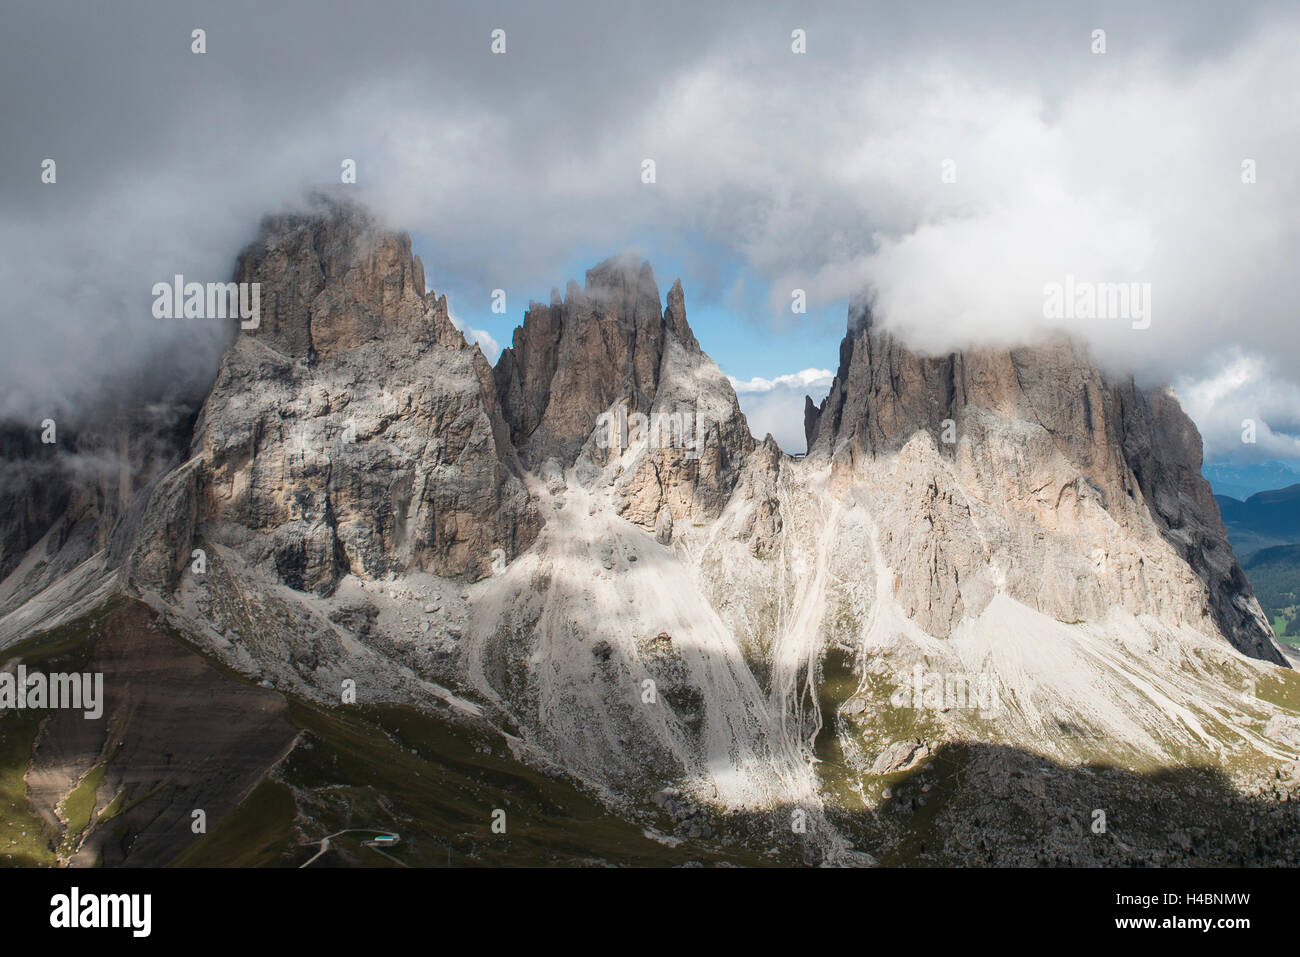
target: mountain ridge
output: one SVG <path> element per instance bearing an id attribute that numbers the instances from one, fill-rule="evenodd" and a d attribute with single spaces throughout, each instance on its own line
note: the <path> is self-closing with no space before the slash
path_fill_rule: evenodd
<path id="1" fill-rule="evenodd" d="M 493 730 L 519 759 L 577 779 L 622 813 L 634 814 L 667 788 L 715 812 L 806 813 L 819 860 L 865 864 L 874 859 L 839 815 L 850 804 L 887 801 L 886 781 L 948 744 L 974 740 L 1036 751 L 1060 761 L 1155 767 L 1193 751 L 1226 762 L 1238 747 L 1266 762 L 1298 757 L 1284 708 L 1238 691 L 1287 668 L 1227 540 L 1201 467 L 1200 436 L 1170 394 L 1109 380 L 1071 343 L 921 357 L 878 329 L 864 306 L 851 311 L 835 384 L 819 408 L 807 402 L 810 454 L 798 459 L 753 438 L 730 384 L 691 333 L 680 281 L 662 301 L 650 265 L 608 260 L 527 313 L 495 367 L 453 325 L 408 241 L 354 205 L 328 202 L 309 212 L 269 217 L 237 265 L 238 280 L 264 284 L 261 326 L 235 333 L 185 449 L 120 488 L 123 507 L 89 514 L 89 538 L 52 535 L 61 507 L 17 489 L 31 522 L 0 526 L 0 648 L 122 595 L 142 601 L 187 640 L 237 672 L 317 702 L 337 704 L 346 686 L 363 702 L 398 702 Z M 917 674 L 994 682 L 993 704 L 977 708 L 898 697 Z"/>
<path id="2" fill-rule="evenodd" d="M 1281 489 L 1260 491 L 1241 501 L 1227 496 L 1215 496 L 1229 537 L 1244 559 L 1263 548 L 1289 544 L 1300 540 L 1300 483 Z"/>
<path id="3" fill-rule="evenodd" d="M 806 399 L 806 419 L 810 459 L 828 461 L 833 471 L 853 472 L 856 463 L 900 452 L 920 434 L 930 437 L 925 457 L 945 464 L 934 472 L 942 485 L 953 470 L 961 474 L 952 495 L 994 505 L 1008 527 L 1016 525 L 1011 511 L 1027 511 L 1036 517 L 1027 537 L 1060 530 L 1062 514 L 1073 514 L 1078 552 L 1101 557 L 1094 574 L 1102 579 L 1115 542 L 1105 523 L 1157 532 L 1195 571 L 1209 592 L 1206 608 L 1220 629 L 1241 651 L 1282 663 L 1262 616 L 1238 606 L 1235 599 L 1250 589 L 1230 547 L 1209 486 L 1201 474 L 1201 439 L 1168 389 L 1138 390 L 1133 381 L 1110 382 L 1079 346 L 1066 340 L 1008 350 L 978 349 L 932 357 L 915 354 L 876 326 L 866 301 L 853 306 L 836 378 L 819 408 Z M 1095 617 L 1098 609 L 1117 599 L 1151 611 L 1168 599 L 1143 597 L 1146 556 L 1133 554 L 1124 581 L 1112 582 L 1108 598 L 1060 595 L 1053 614 L 1062 619 Z M 942 545 L 957 533 L 951 528 L 925 558 L 939 563 L 952 578 L 978 572 L 971 562 L 961 570 Z M 970 508 L 953 499 L 943 517 L 971 528 L 960 547 L 971 548 L 980 535 L 970 520 Z M 1018 443 L 1033 442 L 1032 467 L 1024 468 Z M 938 600 L 956 611 L 955 580 Z M 915 601 L 934 605 L 936 588 L 923 586 Z"/>

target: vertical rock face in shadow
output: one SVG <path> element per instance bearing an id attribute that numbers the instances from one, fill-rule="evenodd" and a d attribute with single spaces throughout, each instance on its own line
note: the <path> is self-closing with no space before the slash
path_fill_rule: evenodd
<path id="1" fill-rule="evenodd" d="M 199 398 L 159 393 L 130 404 L 111 401 L 75 416 L 52 413 L 56 442 L 42 443 L 40 423 L 0 425 L 0 606 L 19 603 L 65 575 L 97 553 L 104 552 L 110 562 L 120 559 L 144 504 L 143 495 L 185 455 Z"/>
<path id="2" fill-rule="evenodd" d="M 1175 397 L 1165 390 L 1135 392 L 1135 408 L 1124 436 L 1124 454 L 1150 507 L 1150 514 L 1166 539 L 1210 590 L 1210 611 L 1221 632 L 1243 653 L 1280 664 L 1285 663 L 1274 644 L 1271 628 L 1228 541 L 1220 513 L 1208 481 L 1202 476 L 1202 445 L 1199 433 Z"/>
<path id="3" fill-rule="evenodd" d="M 829 460 L 841 482 L 896 461 L 881 495 L 902 534 L 884 534 L 885 557 L 895 570 L 895 592 L 927 631 L 946 636 L 964 614 L 978 612 L 999 589 L 1064 621 L 1102 618 L 1113 605 L 1169 621 L 1194 623 L 1207 617 L 1241 652 L 1282 664 L 1269 628 L 1231 551 L 1208 484 L 1201 475 L 1201 438 L 1177 402 L 1166 390 L 1139 390 L 1131 379 L 1111 382 L 1080 347 L 1066 340 L 1010 350 L 978 349 L 932 357 L 916 354 L 874 323 L 868 306 L 855 302 L 830 393 L 817 409 L 808 401 L 805 418 L 810 460 Z"/>
<path id="4" fill-rule="evenodd" d="M 512 346 L 502 352 L 495 374 L 498 392 L 525 464 L 533 467 L 550 456 L 569 464 L 595 428 L 598 418 L 616 399 L 627 399 L 634 409 L 648 410 L 656 394 L 665 343 L 665 327 L 657 288 L 648 262 L 637 268 L 628 260 L 609 260 L 588 271 L 585 289 L 570 281 L 563 301 L 554 290 L 550 307 L 531 302 L 523 326 L 516 330 Z"/>
<path id="5" fill-rule="evenodd" d="M 616 460 L 623 515 L 631 520 L 652 529 L 665 509 L 673 517 L 715 518 L 724 507 L 755 444 L 729 381 L 702 351 L 688 324 L 680 280 L 674 283 L 664 308 L 649 264 L 611 258 L 588 271 L 583 289 L 570 281 L 564 297 L 554 290 L 549 306 L 534 302 L 494 370 L 497 392 L 514 441 L 526 466 L 536 469 L 551 459 L 564 468 L 581 461 L 584 467 L 602 468 Z"/>
<path id="6" fill-rule="evenodd" d="M 450 577 L 479 578 L 489 572 L 496 549 L 511 557 L 530 543 L 539 528 L 496 397 L 490 365 L 450 322 L 445 298 L 425 293 L 423 266 L 411 253 L 409 236 L 384 231 L 361 208 L 321 198 L 308 212 L 268 218 L 257 241 L 239 258 L 238 281 L 261 284 L 261 321 L 256 328 L 237 332 L 201 414 L 192 451 L 198 462 L 176 472 L 150 508 L 158 531 L 136 555 L 138 571 L 151 577 L 168 574 L 153 552 L 158 546 L 188 555 L 187 543 L 214 542 L 237 549 L 247 560 L 272 566 L 282 581 L 295 589 L 327 594 L 347 571 L 373 578 L 395 572 L 428 571 Z"/>

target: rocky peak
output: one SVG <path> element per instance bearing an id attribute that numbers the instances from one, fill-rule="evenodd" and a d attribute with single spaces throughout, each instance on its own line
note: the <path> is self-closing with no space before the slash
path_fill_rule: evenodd
<path id="1" fill-rule="evenodd" d="M 661 514 L 716 517 L 727 500 L 754 442 L 729 381 L 701 350 L 688 324 L 681 280 L 674 282 L 664 308 L 650 265 L 623 257 L 604 261 L 587 272 L 584 288 L 570 281 L 563 299 L 554 291 L 548 306 L 533 301 L 494 371 L 498 397 L 524 464 L 535 469 L 550 458 L 567 467 L 582 457 L 599 468 L 616 459 L 624 516 L 649 528 L 662 527 Z M 612 416 L 620 423 L 635 415 L 647 416 L 653 434 L 655 421 L 680 430 L 682 442 L 660 443 L 661 435 L 648 436 L 641 444 L 620 434 L 613 444 L 596 441 L 603 416 Z"/>
<path id="2" fill-rule="evenodd" d="M 648 261 L 637 265 L 626 257 L 608 259 L 587 271 L 585 288 L 570 281 L 563 299 L 554 291 L 549 305 L 532 302 L 508 349 L 503 351 L 495 371 L 497 391 L 515 442 L 525 462 L 534 467 L 549 456 L 570 463 L 595 427 L 598 417 L 620 398 L 628 402 L 633 411 L 648 411 L 657 393 L 667 334 L 689 336 L 690 345 L 698 349 L 688 327 L 679 282 L 675 310 L 662 310 L 658 288 Z"/>
<path id="3" fill-rule="evenodd" d="M 683 347 L 693 352 L 700 352 L 700 347 L 687 322 L 686 315 L 684 294 L 680 279 L 676 279 L 668 294 L 664 317 L 665 325 L 676 337 Z"/>
<path id="4" fill-rule="evenodd" d="M 424 265 L 412 253 L 410 235 L 385 230 L 365 207 L 325 192 L 311 195 L 307 209 L 266 217 L 258 237 L 239 257 L 235 276 L 239 282 L 260 283 L 261 324 L 246 333 L 291 356 L 325 356 L 368 342 L 394 338 L 415 344 L 427 340 L 453 347 L 461 337 L 449 320 L 445 297 L 426 296 Z"/>
<path id="5" fill-rule="evenodd" d="M 448 577 L 478 578 L 486 575 L 502 555 L 508 560 L 532 541 L 540 523 L 523 483 L 486 359 L 449 321 L 445 298 L 424 293 L 424 271 L 407 235 L 387 230 L 354 204 L 318 197 L 308 212 L 269 217 L 256 241 L 239 259 L 238 280 L 262 286 L 262 325 L 236 333 L 200 417 L 191 461 L 172 475 L 151 509 L 154 531 L 132 557 L 134 579 L 164 588 L 175 580 L 191 541 L 226 546 L 294 588 L 328 595 L 344 573 L 370 579 L 407 571 L 430 571 Z"/>
<path id="6" fill-rule="evenodd" d="M 1190 622 L 1205 618 L 1244 653 L 1282 663 L 1269 628 L 1232 553 L 1208 484 L 1201 475 L 1200 435 L 1167 389 L 1140 390 L 1131 378 L 1113 379 L 1103 374 L 1084 348 L 1064 338 L 1012 349 L 980 348 L 933 356 L 916 353 L 874 321 L 869 305 L 859 300 L 852 305 L 835 381 L 819 408 L 806 401 L 805 421 L 810 461 L 828 461 L 842 481 L 900 460 L 909 473 L 894 503 L 902 528 L 920 520 L 928 532 L 921 541 L 912 532 L 885 542 L 893 548 L 898 585 L 929 631 L 946 635 L 961 616 L 982 606 L 994 590 L 975 584 L 987 567 L 1020 566 L 1027 578 L 1006 585 L 1027 603 L 1067 621 L 1097 618 L 1111 605 Z M 1195 574 L 1191 589 L 1179 582 Z"/>

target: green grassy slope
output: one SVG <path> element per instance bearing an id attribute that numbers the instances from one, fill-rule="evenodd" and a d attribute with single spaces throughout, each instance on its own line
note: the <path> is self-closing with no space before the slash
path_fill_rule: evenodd
<path id="1" fill-rule="evenodd" d="M 181 866 L 296 866 L 314 856 L 324 836 L 349 828 L 392 830 L 402 837 L 384 856 L 363 844 L 368 834 L 341 834 L 312 866 L 408 866 L 511 866 L 584 864 L 667 866 L 692 863 L 770 864 L 775 858 L 746 850 L 740 843 L 700 840 L 674 847 L 646 836 L 646 827 L 667 832 L 672 822 L 648 817 L 635 822 L 611 813 L 592 795 L 563 775 L 550 776 L 516 759 L 497 733 L 399 705 L 329 708 L 289 696 L 291 720 L 301 733 L 287 757 L 228 815 L 209 822 L 207 834 L 181 834 L 173 864 Z M 104 775 L 104 764 L 96 765 L 59 804 L 67 825 L 55 834 L 29 806 L 24 779 L 43 712 L 23 711 L 0 715 L 0 842 L 0 862 L 16 865 L 54 865 L 67 858 L 80 836 L 95 822 L 105 826 L 141 795 L 121 794 L 96 814 L 94 796 Z M 44 670 L 79 670 L 92 655 L 101 612 L 27 641 L 4 656 Z M 497 808 L 506 812 L 506 833 L 493 833 L 492 814 Z M 251 684 L 245 677 L 218 665 L 225 680 Z M 180 635 L 167 631 L 171 638 L 190 648 Z"/>

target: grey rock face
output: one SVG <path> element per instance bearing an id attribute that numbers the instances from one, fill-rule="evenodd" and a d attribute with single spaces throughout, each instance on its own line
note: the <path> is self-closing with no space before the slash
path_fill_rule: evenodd
<path id="1" fill-rule="evenodd" d="M 596 427 L 598 417 L 618 399 L 627 399 L 634 410 L 648 410 L 657 390 L 666 329 L 656 284 L 648 262 L 637 269 L 628 261 L 609 260 L 588 271 L 584 289 L 570 281 L 563 301 L 554 290 L 550 306 L 531 303 L 522 326 L 516 330 L 511 348 L 504 350 L 495 371 L 497 390 L 515 442 L 525 463 L 532 467 L 550 456 L 570 464 Z"/>
<path id="2" fill-rule="evenodd" d="M 881 547 L 895 572 L 895 592 L 925 630 L 946 636 L 964 615 L 977 613 L 997 587 L 1007 587 L 1016 599 L 1065 621 L 1100 619 L 1112 605 L 1192 624 L 1207 617 L 1243 653 L 1282 664 L 1268 626 L 1233 555 L 1208 484 L 1200 475 L 1200 436 L 1175 399 L 1164 390 L 1140 391 L 1131 379 L 1111 382 L 1076 344 L 1059 342 L 1008 350 L 979 349 L 933 357 L 916 354 L 873 323 L 868 306 L 854 305 L 836 379 L 821 407 L 805 412 L 811 460 L 828 460 L 843 482 L 875 463 L 898 457 Z"/>
<path id="3" fill-rule="evenodd" d="M 624 518 L 654 529 L 664 508 L 675 518 L 715 519 L 727 502 L 754 443 L 729 381 L 701 350 L 688 324 L 680 280 L 674 283 L 664 308 L 649 264 L 610 259 L 588 271 L 583 289 L 571 282 L 563 299 L 553 290 L 550 305 L 532 303 L 509 348 L 503 352 L 494 373 L 500 403 L 523 462 L 532 469 L 552 458 L 566 467 L 582 459 L 599 468 L 618 458 L 622 467 L 619 482 Z M 598 442 L 602 416 L 612 415 L 614 424 Z M 638 416 L 645 417 L 640 427 L 645 442 L 637 443 Z"/>
<path id="4" fill-rule="evenodd" d="M 739 537 L 748 543 L 751 554 L 760 556 L 773 550 L 779 542 L 784 523 L 778 491 L 778 479 L 784 455 L 770 433 L 747 459 L 745 470 L 737 487 L 737 494 L 752 505 L 739 531 Z"/>
<path id="5" fill-rule="evenodd" d="M 269 218 L 258 240 L 240 258 L 238 279 L 261 284 L 262 323 L 239 334 L 225 356 L 196 431 L 192 482 L 175 481 L 161 494 L 155 513 L 170 526 L 149 540 L 173 542 L 189 554 L 173 512 L 193 513 L 190 539 L 234 547 L 250 561 L 272 567 L 286 585 L 327 595 L 347 571 L 369 578 L 416 570 L 476 579 L 488 573 L 497 548 L 511 558 L 532 541 L 540 522 L 524 487 L 486 360 L 449 321 L 445 297 L 425 294 L 423 266 L 411 253 L 409 237 L 386 232 L 358 207 L 324 201 L 315 212 Z"/>
<path id="6" fill-rule="evenodd" d="M 661 507 L 659 515 L 656 521 L 655 530 L 655 538 L 658 543 L 666 545 L 671 542 L 673 530 L 673 521 L 671 511 L 666 507 Z"/>

